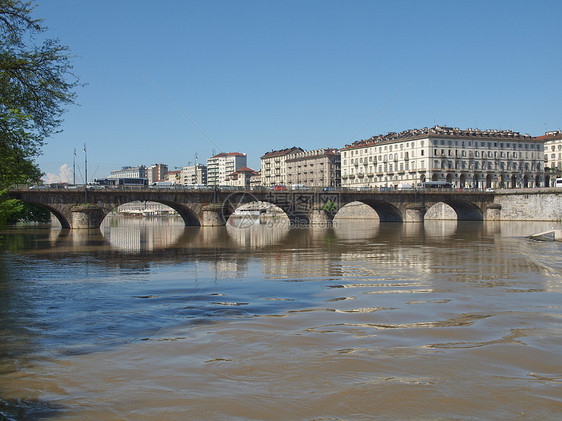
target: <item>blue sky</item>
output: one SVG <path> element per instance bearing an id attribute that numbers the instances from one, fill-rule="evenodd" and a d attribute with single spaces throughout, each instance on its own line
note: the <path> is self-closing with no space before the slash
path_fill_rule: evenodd
<path id="1" fill-rule="evenodd" d="M 562 38 L 560 1 L 379 1 L 285 0 L 281 1 L 95 0 L 40 0 L 34 14 L 45 19 L 49 35 L 68 45 L 75 56 L 74 70 L 87 85 L 78 89 L 78 106 L 70 106 L 64 117 L 63 132 L 50 137 L 37 161 L 50 180 L 70 181 L 73 152 L 77 148 L 77 182 L 83 182 L 83 143 L 87 144 L 89 180 L 109 176 L 109 171 L 127 165 L 166 163 L 172 169 L 194 163 L 196 153 L 200 162 L 219 152 L 246 152 L 250 168 L 259 169 L 261 155 L 273 149 L 295 146 L 306 148 L 337 147 L 378 134 L 439 124 L 459 127 L 510 129 L 537 136 L 562 127 Z"/>

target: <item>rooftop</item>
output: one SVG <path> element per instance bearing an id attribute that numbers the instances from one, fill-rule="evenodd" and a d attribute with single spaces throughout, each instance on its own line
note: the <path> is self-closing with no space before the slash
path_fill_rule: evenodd
<path id="1" fill-rule="evenodd" d="M 235 152 L 231 152 L 227 153 L 223 152 L 221 153 L 220 153 L 211 157 L 210 159 L 215 158 L 233 156 L 239 156 L 244 157 L 247 155 L 244 153 Z"/>
<path id="2" fill-rule="evenodd" d="M 280 150 L 275 150 L 268 152 L 261 157 L 261 159 L 274 157 L 277 156 L 283 156 L 287 155 L 291 153 L 299 152 L 303 152 L 303 149 L 299 147 L 293 146 L 292 148 L 288 148 Z"/>
<path id="3" fill-rule="evenodd" d="M 366 146 L 383 142 L 393 142 L 397 140 L 402 140 L 415 139 L 427 137 L 472 138 L 509 139 L 512 140 L 533 140 L 538 139 L 532 137 L 528 134 L 523 134 L 510 130 L 487 129 L 487 130 L 474 129 L 470 128 L 466 129 L 460 129 L 456 127 L 442 126 L 437 125 L 431 128 L 425 127 L 421 129 L 411 129 L 400 132 L 390 132 L 385 135 L 380 134 L 364 140 L 357 141 L 345 146 L 343 149 L 348 149 Z"/>

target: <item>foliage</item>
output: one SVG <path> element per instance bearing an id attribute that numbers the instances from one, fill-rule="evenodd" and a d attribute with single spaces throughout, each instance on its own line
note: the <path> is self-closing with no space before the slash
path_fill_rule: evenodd
<path id="1" fill-rule="evenodd" d="M 336 211 L 338 207 L 336 203 L 330 199 L 322 206 L 322 210 L 326 211 L 327 212 L 332 212 Z"/>
<path id="2" fill-rule="evenodd" d="M 12 184 L 38 182 L 42 174 L 33 160 L 40 154 L 45 138 L 57 131 L 61 123 L 65 105 L 73 103 L 75 99 L 74 89 L 79 82 L 72 72 L 68 47 L 61 45 L 58 40 L 41 38 L 46 29 L 41 19 L 34 18 L 31 14 L 36 4 L 25 0 L 0 0 L 0 189 L 8 187 Z M 7 205 L 0 208 L 0 221 L 8 219 L 19 206 Z"/>

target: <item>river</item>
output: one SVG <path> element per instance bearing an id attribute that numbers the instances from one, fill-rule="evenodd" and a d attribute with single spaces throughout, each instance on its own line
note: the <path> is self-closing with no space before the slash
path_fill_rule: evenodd
<path id="1" fill-rule="evenodd" d="M 526 235 L 562 226 L 558 223 L 462 223 L 454 221 L 427 221 L 423 224 L 378 223 L 371 221 L 341 221 L 333 228 L 291 229 L 264 225 L 210 228 L 185 227 L 178 218 L 107 218 L 101 230 L 64 230 L 47 227 L 23 227 L 6 230 L 0 249 L 0 419 L 100 420 L 338 420 L 407 419 L 555 419 L 562 413 L 562 243 L 530 241 Z"/>

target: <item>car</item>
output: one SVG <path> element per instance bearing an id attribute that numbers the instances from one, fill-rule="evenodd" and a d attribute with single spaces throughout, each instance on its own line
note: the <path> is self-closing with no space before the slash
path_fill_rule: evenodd
<path id="1" fill-rule="evenodd" d="M 275 191 L 283 191 L 287 190 L 286 186 L 282 185 L 275 185 L 273 189 Z"/>

